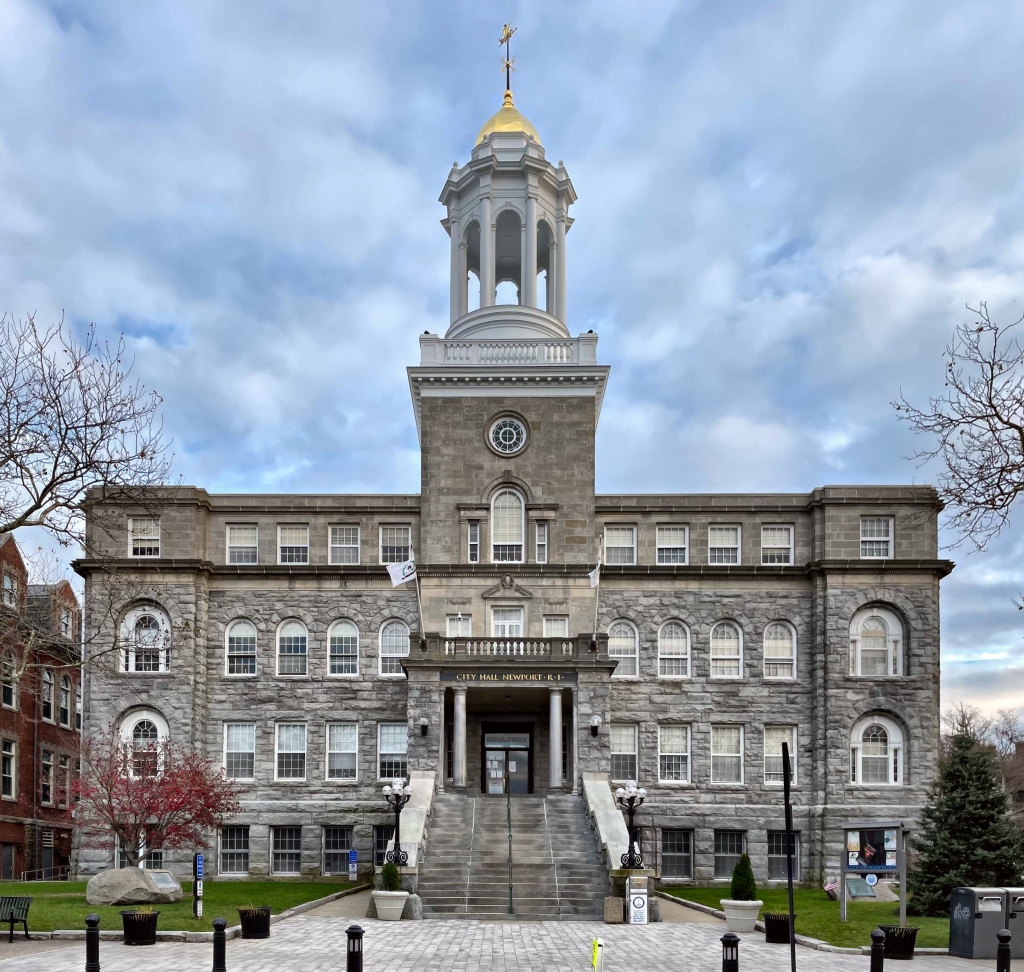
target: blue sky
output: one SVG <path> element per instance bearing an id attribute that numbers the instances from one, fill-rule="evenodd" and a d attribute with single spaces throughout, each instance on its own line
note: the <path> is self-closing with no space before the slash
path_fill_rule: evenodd
<path id="1" fill-rule="evenodd" d="M 564 159 L 580 197 L 568 241 L 569 329 L 600 333 L 600 358 L 614 367 L 598 437 L 598 484 L 601 491 L 804 490 L 826 483 L 929 482 L 936 474 L 906 461 L 915 444 L 888 404 L 901 390 L 918 402 L 942 386 L 941 351 L 968 305 L 986 299 L 996 319 L 1017 318 L 1024 302 L 1024 90 L 1018 81 L 1024 6 L 1011 0 L 774 2 L 378 2 L 0 1 L 0 309 L 126 334 L 142 380 L 160 390 L 182 480 L 220 491 L 417 491 L 419 458 L 404 368 L 418 358 L 417 335 L 447 327 L 448 251 L 437 197 L 453 159 L 467 160 L 476 131 L 501 102 L 498 37 L 502 21 L 517 23 L 515 101 L 538 128 L 551 160 Z M 1016 706 L 1024 696 L 1024 620 L 1011 601 L 1024 586 L 1021 533 L 1012 529 L 983 555 L 961 550 L 943 596 L 943 699 Z"/>

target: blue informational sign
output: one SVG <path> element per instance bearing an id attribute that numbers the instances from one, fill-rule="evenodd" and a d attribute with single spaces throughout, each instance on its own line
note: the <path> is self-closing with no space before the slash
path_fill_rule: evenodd
<path id="1" fill-rule="evenodd" d="M 349 852 L 349 863 L 352 864 L 357 863 L 358 858 L 357 857 L 357 850 L 351 849 Z"/>
<path id="2" fill-rule="evenodd" d="M 204 876 L 204 858 L 202 854 L 196 854 L 195 861 L 196 872 L 195 877 L 201 880 Z"/>

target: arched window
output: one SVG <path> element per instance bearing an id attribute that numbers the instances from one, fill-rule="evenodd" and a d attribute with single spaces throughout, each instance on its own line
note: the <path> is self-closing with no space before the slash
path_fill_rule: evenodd
<path id="1" fill-rule="evenodd" d="M 903 732 L 895 721 L 885 716 L 875 714 L 864 718 L 856 724 L 851 734 L 851 783 L 881 785 L 900 785 L 903 781 Z"/>
<path id="2" fill-rule="evenodd" d="M 359 633 L 355 624 L 347 620 L 343 620 L 335 623 L 330 630 L 329 639 L 329 674 L 334 675 L 359 675 L 358 661 Z"/>
<path id="3" fill-rule="evenodd" d="M 609 657 L 618 659 L 619 663 L 612 677 L 629 677 L 638 675 L 638 636 L 635 627 L 629 621 L 621 620 L 613 623 L 609 629 L 608 651 Z"/>
<path id="4" fill-rule="evenodd" d="M 898 618 L 891 610 L 875 606 L 871 606 L 856 613 L 851 621 L 850 630 L 850 674 L 860 676 L 897 676 L 902 674 L 902 626 Z"/>
<path id="5" fill-rule="evenodd" d="M 2 704 L 5 708 L 16 709 L 18 705 L 17 692 L 16 665 L 15 656 L 11 649 L 3 652 L 0 674 L 0 682 L 2 682 Z"/>
<path id="6" fill-rule="evenodd" d="M 794 629 L 786 622 L 772 622 L 766 627 L 764 635 L 764 674 L 766 678 L 781 678 L 790 679 L 795 677 L 796 645 L 796 638 Z"/>
<path id="7" fill-rule="evenodd" d="M 158 768 L 158 749 L 160 737 L 158 729 L 155 723 L 148 719 L 139 719 L 132 728 L 131 743 L 132 775 L 137 777 L 144 776 L 155 776 Z"/>
<path id="8" fill-rule="evenodd" d="M 679 620 L 670 620 L 663 625 L 659 633 L 659 677 L 689 677 L 689 667 L 690 642 L 688 628 Z"/>
<path id="9" fill-rule="evenodd" d="M 712 629 L 710 638 L 711 650 L 711 676 L 723 678 L 742 678 L 742 635 L 739 627 L 734 622 L 724 621 L 715 625 Z"/>
<path id="10" fill-rule="evenodd" d="M 289 620 L 282 623 L 278 631 L 277 644 L 277 675 L 298 675 L 303 676 L 307 674 L 307 629 L 302 622 L 295 620 Z"/>
<path id="11" fill-rule="evenodd" d="M 72 685 L 70 676 L 65 675 L 60 678 L 59 703 L 59 721 L 62 726 L 70 727 L 71 721 L 71 699 Z"/>
<path id="12" fill-rule="evenodd" d="M 44 669 L 42 673 L 42 720 L 53 722 L 54 719 L 54 676 L 52 670 L 48 669 Z"/>
<path id="13" fill-rule="evenodd" d="M 122 671 L 140 673 L 167 671 L 171 628 L 168 616 L 159 607 L 145 604 L 129 610 L 122 621 L 120 635 L 122 646 L 121 657 Z"/>
<path id="14" fill-rule="evenodd" d="M 380 631 L 380 674 L 390 676 L 404 676 L 400 658 L 409 656 L 409 628 L 405 623 L 399 620 L 390 620 L 383 625 Z"/>
<path id="15" fill-rule="evenodd" d="M 491 530 L 492 546 L 492 560 L 496 563 L 517 563 L 523 561 L 523 539 L 524 529 L 523 520 L 524 504 L 520 495 L 513 490 L 503 489 L 496 493 L 492 502 Z"/>
<path id="16" fill-rule="evenodd" d="M 226 675 L 255 675 L 257 671 L 257 633 L 254 624 L 247 619 L 233 621 L 228 627 L 226 645 Z"/>

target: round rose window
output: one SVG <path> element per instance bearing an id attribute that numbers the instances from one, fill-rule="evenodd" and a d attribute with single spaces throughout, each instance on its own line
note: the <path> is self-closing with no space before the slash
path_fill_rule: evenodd
<path id="1" fill-rule="evenodd" d="M 526 428 L 520 420 L 510 417 L 502 417 L 492 425 L 490 432 L 490 443 L 496 452 L 506 455 L 510 455 L 518 452 L 524 447 L 526 440 Z"/>

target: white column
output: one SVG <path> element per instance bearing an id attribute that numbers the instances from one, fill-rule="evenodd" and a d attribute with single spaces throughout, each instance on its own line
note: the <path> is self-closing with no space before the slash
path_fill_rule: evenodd
<path id="1" fill-rule="evenodd" d="M 464 316 L 468 311 L 468 242 L 462 240 L 459 245 L 459 270 L 461 285 L 459 292 L 459 317 Z"/>
<path id="2" fill-rule="evenodd" d="M 566 248 L 565 243 L 566 235 L 565 218 L 560 218 L 557 222 L 556 232 L 557 260 L 556 307 L 554 313 L 562 322 L 566 323 Z"/>
<path id="3" fill-rule="evenodd" d="M 549 789 L 554 790 L 561 790 L 563 785 L 562 754 L 562 688 L 551 688 L 549 696 L 549 747 L 550 751 L 549 764 Z"/>
<path id="4" fill-rule="evenodd" d="M 493 306 L 495 302 L 495 292 L 496 262 L 494 228 L 492 217 L 492 202 L 489 196 L 482 200 L 480 212 L 480 242 L 481 252 L 480 257 L 481 307 Z"/>
<path id="5" fill-rule="evenodd" d="M 461 315 L 460 310 L 463 300 L 462 295 L 465 291 L 467 286 L 465 275 L 461 270 L 461 226 L 458 220 L 452 219 L 449 226 L 451 238 L 450 273 L 450 322 L 457 320 Z"/>
<path id="6" fill-rule="evenodd" d="M 453 773 L 453 784 L 455 788 L 464 788 L 466 784 L 466 757 L 467 743 L 466 702 L 467 688 L 463 686 L 455 686 L 454 694 Z"/>
<path id="7" fill-rule="evenodd" d="M 528 196 L 526 202 L 526 223 L 525 230 L 526 236 L 522 272 L 523 279 L 522 298 L 521 303 L 531 307 L 537 307 L 537 292 L 536 288 L 537 270 L 537 203 L 534 197 Z"/>

